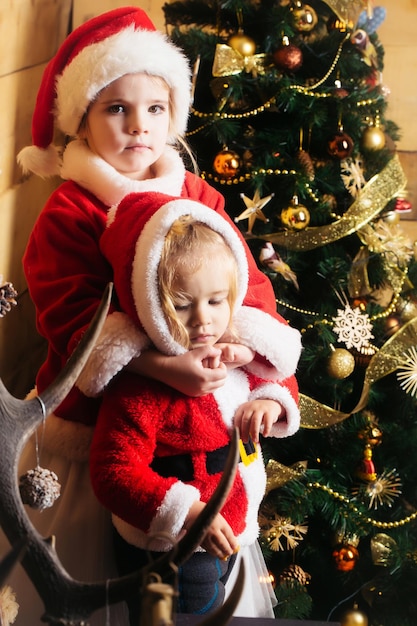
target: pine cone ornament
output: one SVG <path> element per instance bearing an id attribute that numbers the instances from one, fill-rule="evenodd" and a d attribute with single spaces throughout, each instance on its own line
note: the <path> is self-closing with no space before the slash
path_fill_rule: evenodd
<path id="1" fill-rule="evenodd" d="M 6 282 L 0 288 L 0 317 L 5 317 L 6 313 L 10 311 L 12 306 L 16 305 L 17 303 L 15 299 L 17 296 L 17 292 L 13 287 L 12 283 Z M 0 279 L 1 282 L 1 276 Z"/>
<path id="2" fill-rule="evenodd" d="M 19 489 L 23 504 L 26 504 L 33 508 L 41 511 L 52 506 L 56 500 L 60 495 L 60 491 L 61 487 L 58 481 L 58 476 L 52 471 L 39 466 L 28 471 L 20 477 Z"/>
<path id="3" fill-rule="evenodd" d="M 300 565 L 294 564 L 290 564 L 280 575 L 279 579 L 280 583 L 287 582 L 285 583 L 297 582 L 301 585 L 305 586 L 308 585 L 311 579 L 311 575 L 303 570 Z"/>
<path id="4" fill-rule="evenodd" d="M 301 166 L 303 171 L 308 177 L 310 181 L 314 180 L 315 176 L 315 170 L 313 162 L 310 155 L 306 150 L 300 149 L 297 156 L 299 162 Z"/>

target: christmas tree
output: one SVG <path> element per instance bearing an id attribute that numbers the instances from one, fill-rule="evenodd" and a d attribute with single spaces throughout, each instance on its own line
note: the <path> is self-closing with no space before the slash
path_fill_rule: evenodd
<path id="1" fill-rule="evenodd" d="M 188 139 L 196 153 L 201 175 L 225 195 L 228 214 L 238 223 L 261 267 L 273 284 L 279 312 L 303 334 L 303 350 L 298 371 L 302 428 L 289 440 L 264 440 L 263 445 L 269 487 L 260 515 L 262 548 L 276 586 L 276 617 L 340 620 L 343 625 L 415 626 L 417 611 L 417 499 L 416 476 L 417 414 L 417 270 L 413 246 L 400 227 L 399 214 L 408 208 L 406 181 L 394 146 L 400 130 L 386 116 L 388 90 L 381 81 L 384 52 L 376 30 L 385 18 L 385 9 L 361 0 L 234 0 L 183 0 L 163 6 L 169 35 L 184 49 L 194 68 L 193 100 Z"/>

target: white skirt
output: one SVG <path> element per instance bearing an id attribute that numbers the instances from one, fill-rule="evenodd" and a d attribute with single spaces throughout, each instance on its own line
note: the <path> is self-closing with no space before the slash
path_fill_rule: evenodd
<path id="1" fill-rule="evenodd" d="M 235 583 L 238 573 L 240 564 L 243 559 L 245 566 L 245 576 L 243 590 L 238 604 L 234 612 L 234 616 L 243 617 L 274 618 L 274 613 L 273 608 L 277 603 L 276 597 L 273 589 L 263 555 L 257 540 L 255 543 L 249 546 L 243 546 L 240 550 L 231 574 L 226 584 L 226 598 L 228 597 Z"/>

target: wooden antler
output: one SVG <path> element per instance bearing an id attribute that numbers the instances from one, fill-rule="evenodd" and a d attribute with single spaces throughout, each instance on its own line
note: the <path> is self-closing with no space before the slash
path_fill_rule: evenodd
<path id="1" fill-rule="evenodd" d="M 34 430 L 62 401 L 75 383 L 91 351 L 104 323 L 111 297 L 112 286 L 108 285 L 99 309 L 78 347 L 64 369 L 53 384 L 37 398 L 26 400 L 19 400 L 10 395 L 0 379 L 0 448 L 2 452 L 0 462 L 0 525 L 12 546 L 25 545 L 25 553 L 22 560 L 22 564 L 38 592 L 45 606 L 45 613 L 42 619 L 52 625 L 67 625 L 85 622 L 93 612 L 109 603 L 118 602 L 136 594 L 139 602 L 139 591 L 145 576 L 152 570 L 163 578 L 172 572 L 172 563 L 178 566 L 187 560 L 202 541 L 209 525 L 222 506 L 235 477 L 238 457 L 238 434 L 234 433 L 226 466 L 221 480 L 215 493 L 186 535 L 172 550 L 145 568 L 131 575 L 97 583 L 82 583 L 70 577 L 58 559 L 52 540 L 43 538 L 32 525 L 22 504 L 17 481 L 18 462 L 23 447 Z M 236 606 L 240 594 L 239 585 L 224 609 L 225 621 L 218 619 L 215 624 L 225 624 L 230 616 L 230 605 Z"/>

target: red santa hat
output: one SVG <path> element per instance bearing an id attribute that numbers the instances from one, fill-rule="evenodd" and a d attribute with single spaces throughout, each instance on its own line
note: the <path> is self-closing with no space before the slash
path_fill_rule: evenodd
<path id="1" fill-rule="evenodd" d="M 235 311 L 241 306 L 248 287 L 248 264 L 245 250 L 238 234 L 226 220 L 210 208 L 194 200 L 168 196 L 164 194 L 154 192 L 127 195 L 117 207 L 110 210 L 107 227 L 101 238 L 100 245 L 102 252 L 113 267 L 113 277 L 115 289 L 121 308 L 134 322 L 139 324 L 159 351 L 171 355 L 183 353 L 187 350 L 173 339 L 161 308 L 158 286 L 158 268 L 165 237 L 175 220 L 184 215 L 191 215 L 194 219 L 203 222 L 223 236 L 236 258 L 238 270 L 238 292 L 235 307 Z"/>
<path id="2" fill-rule="evenodd" d="M 164 78 L 171 92 L 171 110 L 170 141 L 175 141 L 175 136 L 185 133 L 191 98 L 190 67 L 183 53 L 160 32 L 155 27 L 144 11 L 137 7 L 122 7 L 102 14 L 86 22 L 73 31 L 65 40 L 45 69 L 38 94 L 32 121 L 32 146 L 25 147 L 18 155 L 18 161 L 25 172 L 32 172 L 42 177 L 59 174 L 60 164 L 59 150 L 53 145 L 54 131 L 58 129 L 68 136 L 75 136 L 89 105 L 101 90 L 123 75 L 142 72 Z"/>

